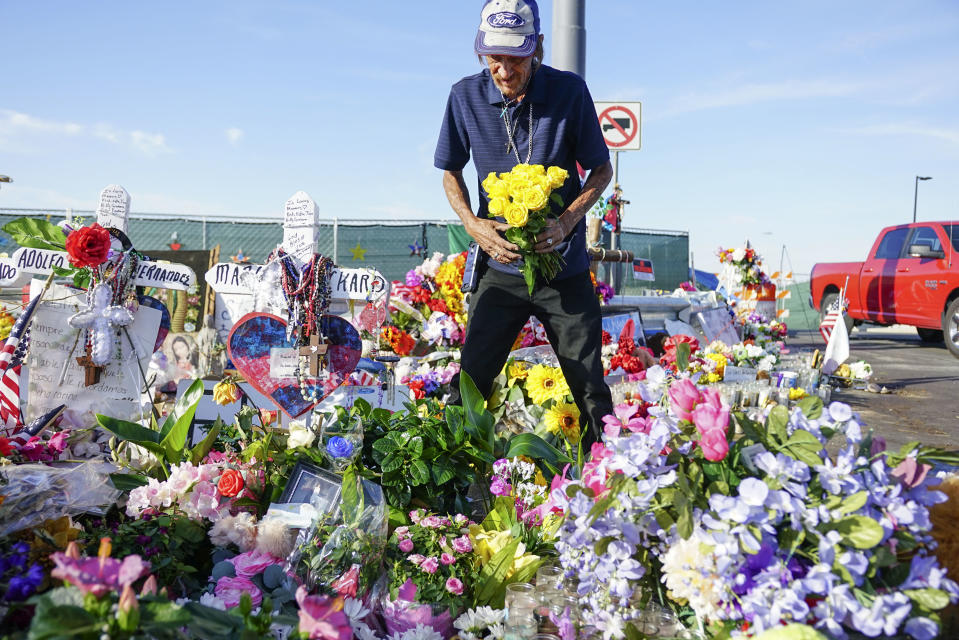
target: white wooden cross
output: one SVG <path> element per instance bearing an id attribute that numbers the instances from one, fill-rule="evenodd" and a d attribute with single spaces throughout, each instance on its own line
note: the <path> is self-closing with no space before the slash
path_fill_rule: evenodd
<path id="1" fill-rule="evenodd" d="M 47 275 L 53 272 L 53 267 L 66 268 L 70 266 L 66 252 L 43 249 L 21 247 L 16 250 L 11 258 L 0 258 L 0 287 L 11 287 L 22 286 L 28 283 L 32 275 Z M 142 260 L 138 265 L 134 280 L 135 285 L 168 289 L 187 290 L 192 287 L 196 279 L 192 270 L 185 265 L 173 263 L 164 263 Z M 115 228 L 127 235 L 130 204 L 130 196 L 122 186 L 110 185 L 101 192 L 97 212 L 97 223 L 106 228 Z"/>
<path id="2" fill-rule="evenodd" d="M 253 294 L 256 283 L 268 274 L 264 271 L 270 265 L 220 263 L 213 266 L 205 275 L 206 281 L 216 293 L 216 312 L 215 326 L 223 343 L 232 327 L 243 315 L 252 311 L 279 311 L 278 304 L 282 299 L 282 291 L 276 290 L 272 299 L 261 299 Z M 316 251 L 317 237 L 319 230 L 319 214 L 317 206 L 307 193 L 298 190 L 286 203 L 283 227 L 284 233 L 280 247 L 295 258 L 299 265 L 306 263 Z M 381 300 L 389 296 L 389 281 L 377 270 L 370 268 L 344 268 L 334 267 L 330 279 L 333 300 Z"/>

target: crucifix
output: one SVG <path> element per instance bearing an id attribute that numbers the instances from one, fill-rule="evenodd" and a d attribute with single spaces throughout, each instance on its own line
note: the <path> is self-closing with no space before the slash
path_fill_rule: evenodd
<path id="1" fill-rule="evenodd" d="M 99 383 L 103 365 L 96 364 L 89 353 L 85 353 L 82 357 L 76 357 L 77 364 L 85 368 L 84 381 L 84 386 L 88 387 Z"/>
<path id="2" fill-rule="evenodd" d="M 318 377 L 321 364 L 325 362 L 328 345 L 322 342 L 319 334 L 315 333 L 309 338 L 309 344 L 300 347 L 298 355 L 307 357 L 309 361 L 309 375 L 314 378 Z"/>

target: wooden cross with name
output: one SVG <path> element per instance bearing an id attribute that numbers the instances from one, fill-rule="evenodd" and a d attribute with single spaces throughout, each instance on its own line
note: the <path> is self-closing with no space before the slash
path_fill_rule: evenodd
<path id="1" fill-rule="evenodd" d="M 299 349 L 299 355 L 307 357 L 309 361 L 309 375 L 315 378 L 319 376 L 320 366 L 321 362 L 325 362 L 328 345 L 322 342 L 319 334 L 315 332 L 310 338 L 308 344 L 303 346 Z"/>
<path id="2" fill-rule="evenodd" d="M 90 354 L 86 353 L 81 357 L 76 358 L 77 364 L 85 368 L 84 386 L 88 387 L 99 383 L 103 366 L 95 364 Z"/>

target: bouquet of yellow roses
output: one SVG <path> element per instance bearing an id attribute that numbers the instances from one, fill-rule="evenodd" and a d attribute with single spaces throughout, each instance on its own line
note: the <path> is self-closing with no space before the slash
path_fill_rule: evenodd
<path id="1" fill-rule="evenodd" d="M 550 281 L 562 268 L 562 257 L 555 251 L 541 254 L 534 251 L 536 236 L 546 228 L 547 218 L 553 214 L 552 205 L 556 204 L 560 212 L 564 206 L 561 196 L 552 192 L 563 185 L 568 177 L 568 171 L 558 166 L 546 167 L 539 165 L 518 164 L 510 172 L 497 174 L 493 171 L 482 181 L 482 187 L 489 197 L 489 215 L 503 217 L 510 228 L 505 233 L 506 239 L 518 246 L 524 260 L 520 268 L 531 295 L 538 275 Z"/>

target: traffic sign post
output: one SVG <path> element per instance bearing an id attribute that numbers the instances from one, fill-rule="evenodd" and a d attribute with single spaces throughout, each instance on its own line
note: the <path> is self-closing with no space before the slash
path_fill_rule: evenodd
<path id="1" fill-rule="evenodd" d="M 617 211 L 617 221 L 610 238 L 611 249 L 618 249 L 618 237 L 622 221 L 622 210 L 627 201 L 623 200 L 618 178 L 619 151 L 641 150 L 641 110 L 642 106 L 640 102 L 593 102 L 604 140 L 613 155 L 613 166 L 614 170 L 613 185 Z M 620 274 L 609 270 L 608 282 L 617 289 L 621 281 Z"/>

